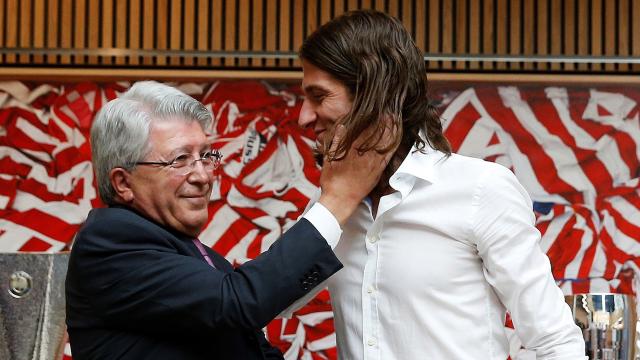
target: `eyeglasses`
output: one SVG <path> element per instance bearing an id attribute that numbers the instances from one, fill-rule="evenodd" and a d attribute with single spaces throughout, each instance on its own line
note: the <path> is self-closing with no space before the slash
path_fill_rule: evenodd
<path id="1" fill-rule="evenodd" d="M 181 154 L 172 160 L 167 162 L 163 161 L 143 161 L 134 163 L 137 165 L 156 165 L 165 167 L 168 166 L 177 171 L 178 175 L 186 175 L 192 172 L 197 161 L 201 162 L 206 171 L 211 171 L 217 168 L 221 164 L 222 155 L 218 150 L 214 150 L 203 153 L 200 158 L 193 157 L 193 154 Z"/>

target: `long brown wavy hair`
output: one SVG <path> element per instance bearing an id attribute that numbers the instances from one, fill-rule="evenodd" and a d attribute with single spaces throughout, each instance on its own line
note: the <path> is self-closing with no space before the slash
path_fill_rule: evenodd
<path id="1" fill-rule="evenodd" d="M 375 150 L 383 154 L 396 148 L 405 155 L 414 144 L 423 152 L 427 145 L 446 154 L 451 155 L 450 144 L 444 136 L 440 119 L 435 108 L 427 96 L 426 68 L 422 54 L 400 21 L 384 13 L 370 10 L 359 10 L 346 13 L 321 26 L 304 41 L 299 52 L 300 58 L 311 63 L 334 77 L 348 88 L 353 101 L 351 110 L 341 121 L 346 127 L 346 135 L 334 154 L 328 154 L 329 159 L 341 159 L 360 134 L 371 127 L 375 129 L 357 149 L 362 152 Z M 382 148 L 378 148 L 387 118 L 391 118 L 396 136 L 394 143 Z M 421 130 L 426 136 L 426 142 L 420 136 Z"/>

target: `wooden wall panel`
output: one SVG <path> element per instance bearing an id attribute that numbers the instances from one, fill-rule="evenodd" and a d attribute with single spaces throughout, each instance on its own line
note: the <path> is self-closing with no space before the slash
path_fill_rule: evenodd
<path id="1" fill-rule="evenodd" d="M 183 5 L 181 1 L 171 0 L 170 3 L 169 28 L 169 50 L 181 50 L 181 43 L 183 27 L 181 13 Z M 169 65 L 174 66 L 179 66 L 181 63 L 181 56 L 171 56 L 169 59 Z M 235 8 L 230 6 L 232 12 L 227 14 L 229 19 L 233 19 L 235 16 Z M 234 36 L 235 35 L 233 31 L 228 31 L 226 36 L 231 36 L 230 44 L 233 44 Z M 228 23 L 233 27 L 233 21 Z M 229 45 L 229 49 L 234 45 Z M 232 58 L 230 62 L 234 62 Z"/>
<path id="2" fill-rule="evenodd" d="M 105 49 L 113 48 L 113 21 L 114 17 L 113 12 L 113 1 L 117 0 L 103 0 L 102 3 L 101 15 L 102 25 L 101 33 L 102 35 L 99 40 L 99 44 L 100 48 L 107 48 Z M 99 59 L 101 59 L 103 65 L 112 65 L 112 56 L 103 56 Z M 62 0 L 63 2 L 66 0 Z"/>
<path id="3" fill-rule="evenodd" d="M 27 48 L 31 46 L 32 24 L 31 22 L 32 18 L 31 14 L 32 0 L 21 0 L 19 5 L 20 7 L 20 30 L 18 35 L 19 37 L 19 47 L 23 48 Z M 23 54 L 19 56 L 18 61 L 23 62 L 30 62 L 30 56 L 27 54 Z"/>
<path id="4" fill-rule="evenodd" d="M 536 14 L 535 18 L 536 24 L 535 23 L 537 38 L 536 36 L 534 50 L 531 54 L 543 56 L 549 55 L 549 19 L 547 15 L 549 8 L 549 0 L 538 0 L 536 6 Z M 547 70 L 549 68 L 549 64 L 545 63 L 536 63 L 536 70 L 543 71 Z"/>
<path id="5" fill-rule="evenodd" d="M 0 20 L 2 23 L 0 27 L 0 48 L 4 48 L 6 47 L 5 38 L 5 26 L 7 23 L 7 19 L 6 21 L 7 15 L 5 11 L 6 1 L 7 0 L 0 0 Z M 4 53 L 0 53 L 0 62 L 2 63 L 6 63 L 6 56 L 8 56 Z"/>
<path id="6" fill-rule="evenodd" d="M 563 17 L 563 8 L 561 2 L 552 0 L 551 3 L 551 15 L 550 38 L 549 42 L 551 43 L 551 55 L 558 56 L 562 54 L 562 42 L 564 29 L 562 25 Z M 555 62 L 551 64 L 551 70 L 558 71 L 562 68 L 562 64 Z"/>
<path id="7" fill-rule="evenodd" d="M 616 17 L 617 13 L 616 4 L 617 1 L 606 1 L 604 8 L 604 25 L 603 29 L 604 33 L 603 35 L 604 43 L 604 54 L 607 56 L 615 56 L 617 48 L 616 38 L 618 34 L 617 33 L 617 21 Z M 610 71 L 615 70 L 615 64 L 609 63 L 605 65 L 605 70 Z"/>
<path id="8" fill-rule="evenodd" d="M 6 25 L 5 34 L 5 44 L 6 48 L 18 47 L 17 39 L 18 37 L 18 20 L 17 15 L 19 11 L 19 4 L 17 0 L 7 0 L 6 7 L 7 11 L 5 15 L 4 21 Z M 6 63 L 15 63 L 17 60 L 17 56 L 14 54 L 8 54 L 5 59 Z"/>
<path id="9" fill-rule="evenodd" d="M 36 1 L 34 5 L 33 28 L 33 49 L 43 49 L 45 46 L 45 3 L 42 1 Z M 40 54 L 34 55 L 31 63 L 37 65 L 44 64 L 44 56 Z M 2 38 L 2 30 L 0 30 L 0 39 Z M 0 41 L 0 48 L 4 47 L 1 41 Z M 2 18 L 1 9 L 0 11 L 0 19 Z M 2 3 L 0 0 L 0 7 L 2 7 Z M 0 59 L 1 62 L 1 56 Z"/>
<path id="10" fill-rule="evenodd" d="M 445 54 L 451 54 L 454 52 L 453 45 L 454 38 L 453 34 L 454 30 L 454 21 L 453 4 L 455 0 L 442 0 L 440 10 L 442 15 L 441 30 L 439 28 L 441 43 L 440 51 Z M 441 69 L 446 70 L 452 69 L 452 61 L 442 61 L 440 67 Z"/>
<path id="11" fill-rule="evenodd" d="M 320 25 L 348 10 L 375 9 L 398 17 L 424 53 L 429 71 L 462 72 L 497 72 L 639 73 L 640 66 L 640 0 L 98 0 L 0 0 L 0 60 L 3 66 L 59 66 L 85 68 L 184 69 L 268 69 L 279 70 L 300 69 L 296 54 L 303 40 Z M 592 59 L 587 64 L 577 59 Z"/>
<path id="12" fill-rule="evenodd" d="M 630 18 L 629 5 L 629 0 L 619 0 L 618 9 L 616 9 L 619 19 L 618 26 L 616 30 L 618 32 L 618 36 L 617 45 L 618 55 L 626 57 L 630 55 L 630 41 L 629 22 Z M 629 71 L 629 64 L 618 64 L 618 71 L 625 72 Z"/>
<path id="13" fill-rule="evenodd" d="M 266 30 L 268 35 L 266 37 L 266 46 L 265 50 L 272 53 L 276 51 L 277 35 L 278 31 L 277 8 L 277 4 L 276 0 L 267 0 L 265 9 L 266 15 Z M 276 63 L 275 58 L 267 58 L 265 66 L 270 67 L 274 67 Z"/>
<path id="14" fill-rule="evenodd" d="M 632 27 L 632 38 L 631 40 L 633 45 L 632 57 L 639 58 L 640 56 L 640 1 L 634 0 L 633 5 L 631 9 L 632 14 L 630 18 L 634 19 Z M 640 72 L 640 64 L 637 63 L 632 65 L 634 72 Z"/>
<path id="15" fill-rule="evenodd" d="M 453 51 L 458 54 L 463 53 L 468 53 L 468 46 L 470 39 L 467 38 L 469 21 L 467 17 L 467 3 L 464 1 L 455 1 L 455 25 L 452 30 L 455 34 L 455 45 Z M 468 62 L 459 61 L 455 63 L 455 68 L 459 70 L 466 68 Z"/>
<path id="16" fill-rule="evenodd" d="M 508 18 L 509 20 L 509 15 L 507 13 L 508 0 L 496 0 L 496 15 L 495 19 L 496 27 L 496 40 L 495 53 L 500 54 L 508 54 L 508 43 L 507 36 L 510 32 Z M 495 69 L 498 70 L 507 70 L 507 62 L 497 62 Z"/>
<path id="17" fill-rule="evenodd" d="M 149 19 L 145 22 L 145 26 L 143 29 L 143 43 L 145 43 L 145 49 L 150 50 L 156 49 L 161 50 L 169 50 L 171 40 L 169 36 L 171 26 L 171 22 L 167 21 L 154 21 L 153 19 Z M 161 19 L 169 19 L 169 7 L 170 5 L 168 0 L 158 0 L 154 2 L 145 3 L 145 6 L 148 10 L 150 14 L 158 14 L 152 17 L 154 18 Z M 168 65 L 170 60 L 168 56 L 156 56 L 155 61 L 158 66 L 164 66 Z M 145 56 L 143 62 L 146 64 L 153 62 L 153 58 L 149 56 Z M 138 33 L 136 37 L 140 38 L 140 33 Z"/>
<path id="18" fill-rule="evenodd" d="M 509 39 L 508 44 L 509 54 L 514 56 L 523 53 L 522 48 L 522 38 L 521 25 L 523 21 L 522 17 L 520 16 L 521 12 L 522 0 L 510 0 L 507 4 L 508 16 L 506 20 L 508 23 L 508 31 L 507 35 Z M 521 70 L 521 64 L 517 62 L 511 62 L 508 68 L 511 70 Z"/>
<path id="19" fill-rule="evenodd" d="M 535 23 L 535 19 L 537 16 L 534 0 L 524 0 L 521 6 L 521 12 L 522 24 L 521 28 L 522 48 L 522 53 L 525 55 L 530 56 L 534 55 L 534 45 L 536 40 Z M 527 62 L 523 64 L 523 69 L 529 71 L 533 70 L 536 65 L 532 62 Z"/>
<path id="20" fill-rule="evenodd" d="M 100 48 L 100 23 L 97 21 L 90 21 L 87 28 L 88 34 L 88 42 L 87 47 L 91 50 L 96 50 Z M 88 19 L 98 19 L 101 15 L 101 11 L 98 1 L 88 1 Z M 100 61 L 99 57 L 94 55 L 89 55 L 86 61 L 87 65 L 92 66 L 98 65 Z M 51 32 L 51 24 L 49 21 L 49 35 Z M 48 47 L 51 48 L 51 44 L 49 42 Z"/>
<path id="21" fill-rule="evenodd" d="M 196 28 L 197 29 L 196 23 L 195 0 L 183 0 L 182 27 L 182 45 L 180 49 L 191 52 L 195 51 L 195 42 L 197 38 Z M 195 64 L 195 58 L 186 55 L 183 59 L 183 64 L 188 67 L 193 67 Z M 248 50 L 248 33 L 245 41 L 241 41 L 239 46 L 244 47 L 245 51 Z M 248 10 L 248 6 L 244 13 L 246 15 Z M 249 0 L 241 0 L 247 2 Z"/>
<path id="22" fill-rule="evenodd" d="M 261 0 L 257 1 L 252 1 L 252 45 L 251 50 L 255 52 L 259 52 L 264 49 L 263 38 L 263 34 L 266 30 L 263 24 L 263 2 Z M 251 66 L 256 67 L 262 67 L 264 59 L 256 57 L 251 59 Z"/>
<path id="23" fill-rule="evenodd" d="M 427 16 L 429 21 L 428 28 L 429 33 L 428 40 L 428 45 L 426 48 L 427 52 L 433 54 L 437 54 L 442 52 L 441 40 L 440 33 L 441 25 L 440 0 L 430 0 Z M 440 62 L 434 61 L 428 61 L 428 70 L 435 70 L 440 68 Z"/>
<path id="24" fill-rule="evenodd" d="M 196 12 L 197 12 L 196 28 L 197 34 L 197 42 L 196 47 L 198 51 L 203 51 L 203 52 L 208 50 L 208 38 L 212 35 L 210 29 L 209 9 L 210 1 L 198 1 L 197 8 Z M 208 59 L 204 57 L 199 57 L 196 61 L 197 66 L 201 66 L 203 67 L 207 66 Z"/>
<path id="25" fill-rule="evenodd" d="M 497 52 L 496 43 L 496 15 L 495 0 L 484 0 L 484 5 L 482 9 L 481 21 L 483 30 L 482 32 L 483 36 L 482 43 L 482 54 L 493 54 Z M 482 61 L 482 69 L 494 69 L 494 63 L 487 61 Z"/>
<path id="26" fill-rule="evenodd" d="M 563 15 L 562 17 L 563 21 L 563 38 L 562 40 L 564 45 L 561 54 L 574 55 L 576 54 L 575 38 L 576 34 L 575 30 L 576 26 L 575 15 L 573 10 L 575 7 L 574 0 L 564 0 Z M 574 64 L 566 63 L 564 66 L 564 70 L 574 70 Z"/>
<path id="27" fill-rule="evenodd" d="M 304 11 L 304 7 L 301 1 L 294 1 L 293 20 L 293 51 L 298 51 L 300 44 L 302 44 L 304 37 Z M 300 61 L 296 59 L 292 66 L 301 67 Z M 351 3 L 358 3 L 354 0 L 349 0 L 351 7 Z"/>
<path id="28" fill-rule="evenodd" d="M 290 50 L 296 51 L 292 47 L 290 40 L 291 36 L 291 0 L 280 0 L 279 23 L 279 31 L 278 52 L 285 53 Z M 279 59 L 278 62 L 278 67 L 286 68 L 292 66 L 291 60 L 287 59 Z"/>
<path id="29" fill-rule="evenodd" d="M 577 0 L 577 11 L 578 15 L 577 30 L 580 35 L 578 37 L 577 52 L 579 56 L 587 56 L 589 53 L 589 35 L 588 37 L 590 24 L 589 23 L 589 0 Z M 578 64 L 578 70 L 583 71 L 587 71 L 589 68 L 589 64 L 585 63 L 580 63 L 582 64 Z"/>
<path id="30" fill-rule="evenodd" d="M 213 0 L 211 12 L 212 16 L 211 37 L 211 51 L 221 51 L 222 49 L 223 40 L 222 36 L 223 32 L 223 0 Z M 214 68 L 216 68 L 222 65 L 221 59 L 218 57 L 212 58 L 212 64 Z"/>
<path id="31" fill-rule="evenodd" d="M 127 19 L 127 3 L 124 1 L 116 1 L 115 6 L 115 11 L 114 13 L 117 24 L 113 27 L 115 34 L 113 41 L 115 48 L 127 48 L 127 38 L 129 34 L 129 28 Z M 121 66 L 125 64 L 128 59 L 128 56 L 118 56 L 114 59 L 116 65 Z"/>
<path id="32" fill-rule="evenodd" d="M 239 24 L 245 24 L 245 26 L 241 26 L 236 29 L 241 30 L 238 33 L 237 49 L 242 52 L 249 52 L 249 45 L 251 32 L 246 30 L 251 29 L 252 23 L 249 22 L 250 8 L 250 0 L 239 0 L 238 7 L 238 18 Z M 243 57 L 238 60 L 238 66 L 243 67 L 247 67 L 249 64 L 249 58 Z"/>

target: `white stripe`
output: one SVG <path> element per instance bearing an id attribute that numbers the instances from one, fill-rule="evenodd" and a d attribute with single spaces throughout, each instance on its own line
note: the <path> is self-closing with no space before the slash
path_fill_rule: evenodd
<path id="1" fill-rule="evenodd" d="M 334 332 L 324 337 L 307 343 L 307 349 L 310 351 L 320 351 L 328 349 L 336 348 L 336 333 Z"/>
<path id="2" fill-rule="evenodd" d="M 607 125 L 611 125 L 617 128 L 621 125 L 626 117 L 635 106 L 636 102 L 623 94 L 606 92 L 590 89 L 590 99 L 583 113 L 583 118 L 593 120 Z M 605 108 L 611 115 L 600 115 L 598 112 L 598 106 Z"/>
<path id="3" fill-rule="evenodd" d="M 247 255 L 249 245 L 254 241 L 256 237 L 259 233 L 259 230 L 253 229 L 246 234 L 226 255 L 225 257 L 228 261 L 232 263 L 236 261 L 240 263 L 243 263 L 250 260 Z"/>
<path id="4" fill-rule="evenodd" d="M 454 120 L 459 111 L 465 107 L 468 103 L 472 104 L 477 112 L 481 115 L 481 119 L 478 124 L 473 126 L 472 131 L 466 135 L 461 148 L 458 152 L 463 155 L 472 156 L 477 156 L 482 153 L 479 149 L 488 144 L 493 133 L 496 133 L 502 146 L 506 149 L 506 156 L 501 156 L 496 162 L 509 167 L 513 166 L 514 172 L 516 176 L 534 201 L 551 202 L 565 204 L 569 203 L 559 195 L 553 194 L 549 194 L 539 182 L 531 164 L 527 156 L 520 151 L 511 135 L 504 131 L 500 125 L 490 115 L 477 96 L 473 88 L 469 88 L 454 99 L 441 116 L 445 119 Z M 490 137 L 488 132 L 481 130 L 486 127 L 493 131 Z M 445 125 L 449 126 L 452 121 L 447 121 Z"/>
<path id="5" fill-rule="evenodd" d="M 299 355 L 300 351 L 304 348 L 304 345 L 306 341 L 306 332 L 302 323 L 298 323 L 296 330 L 295 337 L 286 336 L 288 337 L 281 337 L 284 339 L 291 342 L 291 345 L 284 355 L 285 360 L 297 360 L 295 359 L 303 360 L 304 358 L 299 359 Z"/>
<path id="6" fill-rule="evenodd" d="M 584 256 L 587 249 L 593 242 L 593 233 L 587 224 L 583 216 L 579 213 L 575 213 L 576 222 L 573 227 L 575 229 L 579 229 L 584 231 L 583 235 L 581 238 L 581 243 L 580 248 L 573 259 L 566 267 L 564 277 L 567 278 L 578 278 L 578 273 L 581 265 L 584 259 Z"/>
<path id="7" fill-rule="evenodd" d="M 635 142 L 636 153 L 636 157 L 640 159 L 640 112 L 636 113 L 635 117 L 631 119 L 627 119 L 618 129 L 619 130 L 628 133 L 633 141 Z"/>
<path id="8" fill-rule="evenodd" d="M 16 191 L 16 193 L 12 208 L 20 212 L 24 212 L 35 209 L 50 215 L 70 224 L 82 224 L 86 219 L 87 215 L 92 208 L 91 203 L 89 199 L 81 199 L 78 204 L 66 201 L 52 201 L 46 202 L 30 193 L 21 191 Z"/>
<path id="9" fill-rule="evenodd" d="M 598 242 L 596 246 L 596 250 L 593 263 L 589 275 L 590 278 L 597 277 L 603 277 L 606 269 L 607 259 L 605 251 L 601 242 Z"/>
<path id="10" fill-rule="evenodd" d="M 477 98 L 474 88 L 468 88 L 468 89 L 459 94 L 453 101 L 451 101 L 443 112 L 441 116 L 443 120 L 443 132 L 445 132 L 450 125 L 452 121 L 459 112 L 469 103 L 470 103 L 472 98 Z"/>
<path id="11" fill-rule="evenodd" d="M 633 238 L 629 236 L 616 227 L 615 222 L 615 218 L 609 214 L 607 210 L 600 212 L 603 219 L 603 224 L 607 231 L 610 235 L 613 241 L 614 245 L 622 251 L 633 256 L 640 256 L 640 244 L 637 238 Z M 632 234 L 632 236 L 636 236 L 638 234 Z"/>
<path id="12" fill-rule="evenodd" d="M 623 197 L 621 196 L 613 196 L 606 199 L 606 201 L 610 203 L 615 210 L 620 213 L 625 220 L 634 225 L 640 227 L 640 210 L 637 208 Z M 640 234 L 633 234 L 639 236 Z"/>
<path id="13" fill-rule="evenodd" d="M 0 209 L 6 209 L 8 204 L 10 200 L 10 197 L 2 195 L 0 195 Z"/>
<path id="14" fill-rule="evenodd" d="M 596 141 L 593 137 L 582 128 L 575 123 L 571 116 L 569 108 L 569 99 L 567 91 L 565 88 L 550 87 L 545 89 L 547 96 L 553 104 L 562 123 L 574 139 L 577 147 L 596 151 L 596 156 L 603 164 L 616 183 L 627 181 L 630 177 L 630 172 L 628 167 L 621 157 L 616 143 L 613 138 L 606 134 Z"/>
<path id="15" fill-rule="evenodd" d="M 594 205 L 596 192 L 594 186 L 578 165 L 578 161 L 573 152 L 559 137 L 548 132 L 547 130 L 538 120 L 528 104 L 522 100 L 519 90 L 515 87 L 499 87 L 498 91 L 505 107 L 510 108 L 514 113 L 516 118 L 519 122 L 536 140 L 552 160 L 556 169 L 558 177 L 565 181 L 579 191 L 585 191 L 592 196 L 585 196 L 585 203 L 588 205 Z"/>
<path id="16" fill-rule="evenodd" d="M 60 141 L 50 135 L 45 133 L 41 130 L 30 123 L 30 122 L 23 118 L 19 118 L 16 122 L 15 127 L 23 132 L 33 140 L 37 142 L 42 144 L 46 144 L 56 146 L 60 144 Z"/>
<path id="17" fill-rule="evenodd" d="M 589 292 L 594 293 L 608 293 L 612 290 L 609 288 L 613 285 L 610 282 L 605 279 L 601 277 L 594 277 L 596 278 L 591 278 L 589 281 Z"/>
<path id="18" fill-rule="evenodd" d="M 54 253 L 63 249 L 66 243 L 51 238 L 39 232 L 24 226 L 5 219 L 0 219 L 0 230 L 4 230 L 6 232 L 0 235 L 0 252 L 16 252 L 29 240 L 33 237 L 36 237 L 50 244 L 52 247 L 46 251 L 49 253 Z"/>
<path id="19" fill-rule="evenodd" d="M 232 208 L 225 204 L 215 213 L 211 221 L 206 226 L 199 236 L 202 243 L 212 248 L 222 236 L 235 221 L 241 217 L 232 209 Z"/>
<path id="20" fill-rule="evenodd" d="M 553 218 L 547 228 L 546 232 L 542 237 L 540 241 L 540 247 L 544 253 L 547 253 L 568 221 L 570 220 L 574 213 L 568 206 L 568 211 L 560 215 Z"/>

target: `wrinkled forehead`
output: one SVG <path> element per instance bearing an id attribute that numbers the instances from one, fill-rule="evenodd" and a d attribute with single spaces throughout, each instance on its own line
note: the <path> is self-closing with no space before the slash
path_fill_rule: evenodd
<path id="1" fill-rule="evenodd" d="M 207 135 L 199 122 L 195 120 L 183 118 L 168 118 L 166 119 L 158 119 L 151 122 L 149 141 L 149 147 L 159 151 L 171 151 L 178 150 L 193 151 L 211 147 L 211 139 Z"/>
<path id="2" fill-rule="evenodd" d="M 301 85 L 301 89 L 305 94 L 324 93 L 345 93 L 350 96 L 351 93 L 346 85 L 328 72 L 320 68 L 308 61 L 303 60 L 303 77 Z"/>

